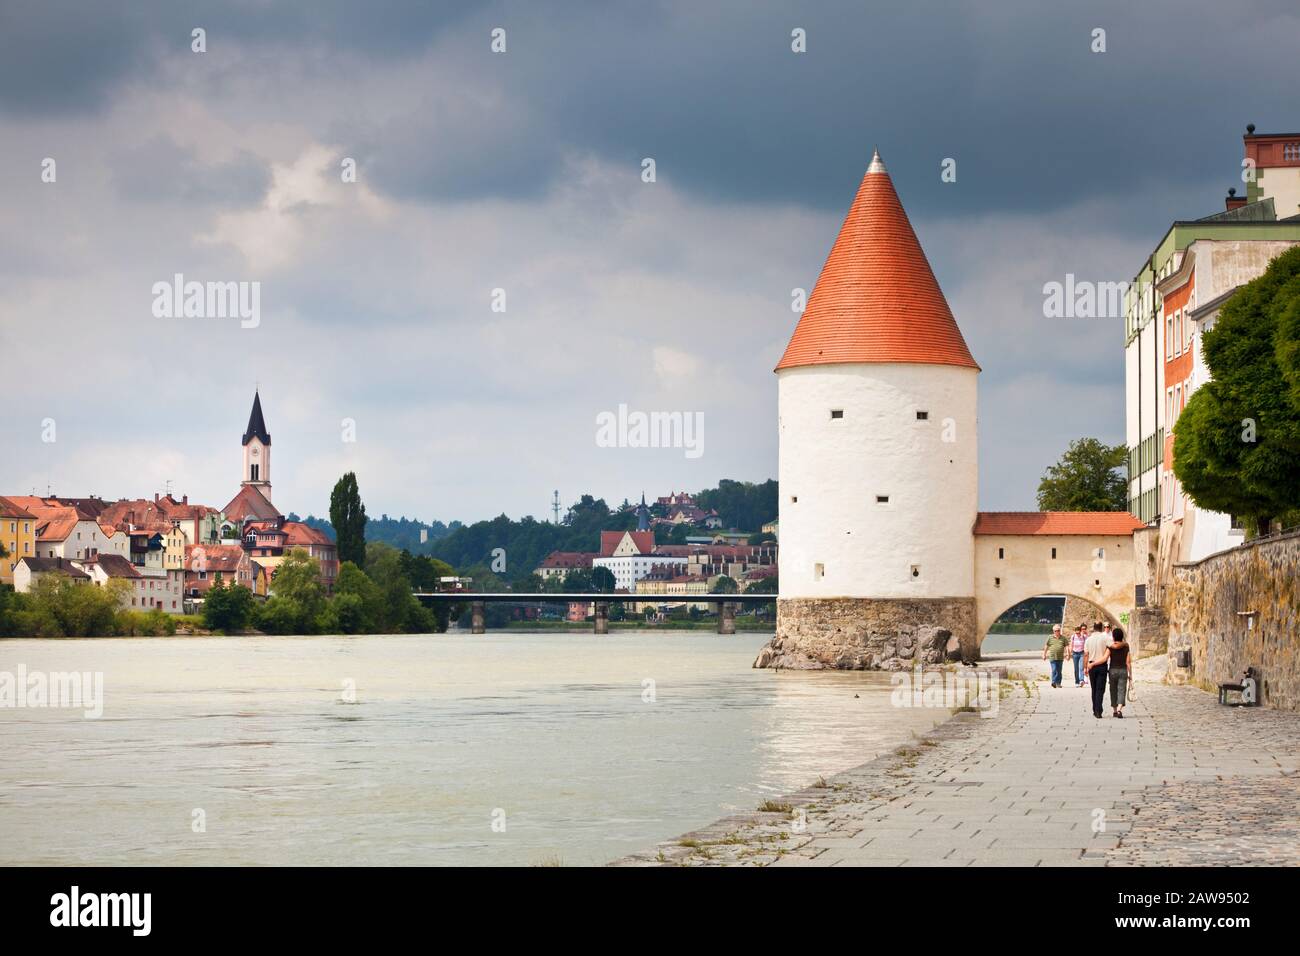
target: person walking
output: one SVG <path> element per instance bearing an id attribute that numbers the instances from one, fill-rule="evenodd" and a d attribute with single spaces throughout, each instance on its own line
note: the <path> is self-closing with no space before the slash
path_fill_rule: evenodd
<path id="1" fill-rule="evenodd" d="M 1094 717 L 1101 719 L 1107 681 L 1107 665 L 1109 658 L 1109 645 L 1102 630 L 1094 630 L 1085 642 L 1084 655 L 1085 660 L 1084 665 L 1091 687 L 1092 706 Z"/>
<path id="2" fill-rule="evenodd" d="M 1114 717 L 1122 718 L 1127 696 L 1127 688 L 1129 676 L 1129 646 L 1122 628 L 1113 628 L 1111 635 L 1111 642 L 1109 646 L 1108 675 L 1111 705 Z"/>
<path id="3" fill-rule="evenodd" d="M 1086 641 L 1086 635 L 1081 628 L 1076 628 L 1071 637 L 1070 648 L 1073 666 L 1074 678 L 1076 687 L 1084 687 L 1085 679 L 1085 672 L 1083 666 L 1084 649 Z"/>
<path id="4" fill-rule="evenodd" d="M 1051 687 L 1058 689 L 1061 685 L 1065 649 L 1068 642 L 1062 633 L 1061 624 L 1054 624 L 1050 635 L 1044 645 L 1042 657 L 1050 663 Z"/>

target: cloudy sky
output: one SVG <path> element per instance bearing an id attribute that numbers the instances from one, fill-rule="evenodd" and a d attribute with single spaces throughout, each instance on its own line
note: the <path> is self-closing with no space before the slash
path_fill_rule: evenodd
<path id="1" fill-rule="evenodd" d="M 148 495 L 166 488 L 221 507 L 238 487 L 241 433 L 258 384 L 273 440 L 275 500 L 283 510 L 324 513 L 335 477 L 355 469 L 370 512 L 445 520 L 548 513 L 552 488 L 567 503 L 586 490 L 612 500 L 776 475 L 775 364 L 796 322 L 790 290 L 812 286 L 875 145 L 879 147 L 971 348 L 981 366 L 981 507 L 1032 508 L 1039 474 L 1077 436 L 1123 441 L 1122 319 L 1044 319 L 1042 285 L 1065 277 L 1127 280 L 1172 220 L 1215 212 L 1238 177 L 1245 123 L 1273 132 L 1300 128 L 1295 72 L 1300 10 L 1292 0 L 1059 4 L 712 0 L 479 4 L 337 0 L 220 3 L 3 0 L 0 20 L 0 493 Z M 596 415 L 619 407 L 704 414 L 704 451 L 597 448 Z M 195 282 L 260 282 L 260 321 L 155 316 L 153 285 L 179 274 Z M 806 30 L 806 53 L 790 50 L 794 29 Z M 206 53 L 192 51 L 194 28 L 206 30 Z M 1092 53 L 1094 29 L 1105 29 L 1105 53 Z M 644 158 L 655 159 L 656 182 L 642 181 Z M 946 158 L 956 159 L 956 182 L 940 178 Z M 495 28 L 505 30 L 505 53 L 490 49 Z M 493 289 L 505 289 L 505 312 L 493 311 Z M 343 182 L 344 160 L 355 160 L 356 182 Z"/>

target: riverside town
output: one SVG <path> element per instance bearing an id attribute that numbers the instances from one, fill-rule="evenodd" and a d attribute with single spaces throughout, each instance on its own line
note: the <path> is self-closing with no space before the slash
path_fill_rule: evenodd
<path id="1" fill-rule="evenodd" d="M 0 912 L 16 937 L 337 943 L 354 926 L 415 930 L 429 902 L 416 868 L 458 871 L 438 901 L 476 919 L 508 905 L 517 923 L 577 892 L 621 925 L 638 880 L 667 907 L 708 869 L 819 869 L 868 892 L 934 894 L 934 869 L 996 869 L 1000 898 L 1060 898 L 1069 928 L 1097 940 L 1183 930 L 1248 948 L 1283 928 L 1300 844 L 1300 113 L 1293 90 L 1300 15 L 1269 2 L 997 8 L 964 0 L 923 13 L 888 3 L 529 4 L 18 4 L 0 29 L 0 366 L 8 372 L 0 423 Z M 343 881 L 348 920 L 316 917 Z"/>

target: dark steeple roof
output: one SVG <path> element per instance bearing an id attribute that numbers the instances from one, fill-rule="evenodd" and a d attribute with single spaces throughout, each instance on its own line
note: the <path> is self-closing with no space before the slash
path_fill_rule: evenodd
<path id="1" fill-rule="evenodd" d="M 272 442 L 265 425 L 260 400 L 260 395 L 256 392 L 247 428 L 242 440 L 242 445 L 247 445 L 252 438 L 256 437 L 265 445 L 269 446 Z"/>

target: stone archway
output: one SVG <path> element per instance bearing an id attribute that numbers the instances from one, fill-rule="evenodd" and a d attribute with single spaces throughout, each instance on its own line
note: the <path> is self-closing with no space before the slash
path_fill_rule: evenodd
<path id="1" fill-rule="evenodd" d="M 1113 626 L 1119 626 L 1122 622 L 1106 609 L 1085 598 L 1072 595 L 1065 595 L 1065 603 L 1062 615 L 1062 626 L 1068 630 L 1072 629 L 1080 623 L 1087 623 L 1091 625 L 1098 621 L 1108 622 Z"/>
<path id="2" fill-rule="evenodd" d="M 976 627 L 969 655 L 977 654 L 992 623 L 1008 609 L 1029 598 L 1050 595 L 1066 595 L 1093 607 L 1113 624 L 1119 624 L 1133 608 L 1135 575 L 1131 534 L 1023 533 L 985 531 L 975 534 Z M 1090 622 L 1099 619 L 1094 611 L 1085 616 Z M 1067 621 L 1067 629 L 1080 621 Z"/>
<path id="3" fill-rule="evenodd" d="M 1006 602 L 1004 606 L 983 602 L 978 605 L 976 636 L 975 636 L 977 657 L 992 624 L 1009 610 L 1023 601 L 1038 597 L 1064 596 L 1066 600 L 1064 610 L 1067 615 L 1072 606 L 1077 609 L 1086 606 L 1092 610 L 1079 620 L 1067 617 L 1063 628 L 1068 632 L 1077 624 L 1086 619 L 1090 624 L 1098 619 L 1109 622 L 1114 626 L 1121 626 L 1121 615 L 1130 609 L 1116 605 L 1106 606 L 1095 601 L 1074 594 L 1055 592 L 1057 593 L 1026 593 Z"/>

